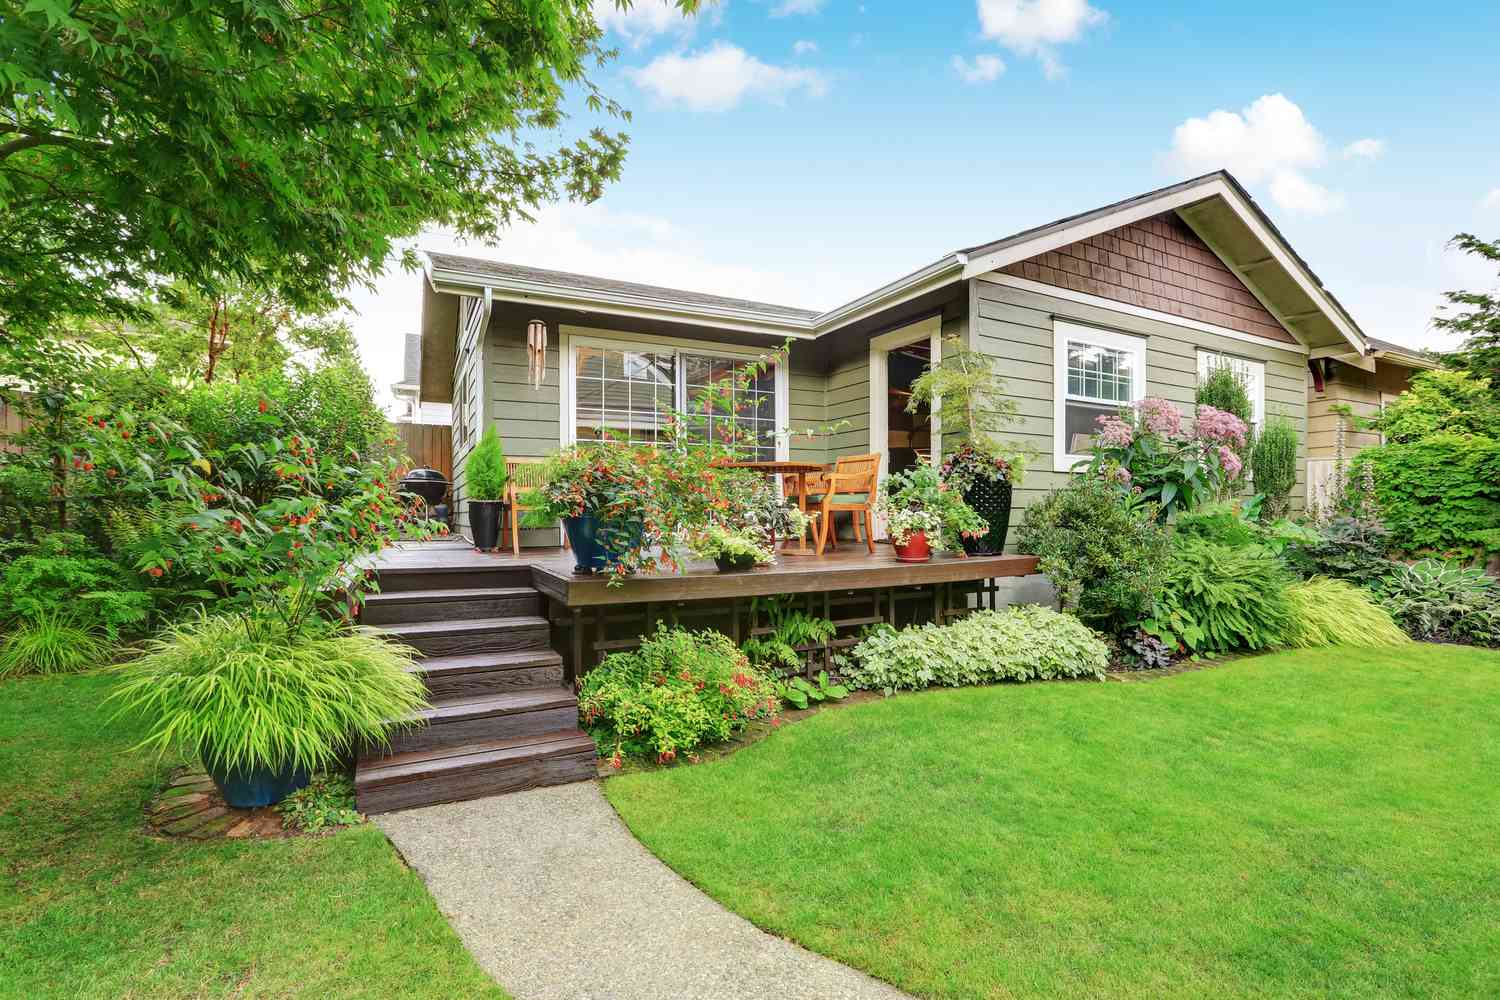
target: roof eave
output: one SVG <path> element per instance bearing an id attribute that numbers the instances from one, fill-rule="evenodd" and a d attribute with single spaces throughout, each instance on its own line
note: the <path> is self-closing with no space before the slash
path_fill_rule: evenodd
<path id="1" fill-rule="evenodd" d="M 818 316 L 814 322 L 815 333 L 820 336 L 955 282 L 963 279 L 967 259 L 963 253 L 949 254 L 927 266 L 873 291 Z"/>

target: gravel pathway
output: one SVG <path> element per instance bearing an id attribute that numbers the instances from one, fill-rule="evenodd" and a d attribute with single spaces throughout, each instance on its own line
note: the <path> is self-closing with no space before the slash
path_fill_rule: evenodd
<path id="1" fill-rule="evenodd" d="M 603 797 L 596 782 L 585 782 L 377 816 L 375 820 L 426 882 L 437 903 L 481 966 L 519 1000 L 899 1000 L 907 995 L 886 984 L 764 932 L 719 905 L 666 867 L 635 840 Z"/>

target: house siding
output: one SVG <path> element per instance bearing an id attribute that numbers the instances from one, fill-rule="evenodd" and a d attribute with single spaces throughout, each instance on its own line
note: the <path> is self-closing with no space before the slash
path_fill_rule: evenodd
<path id="1" fill-rule="evenodd" d="M 462 327 L 465 310 L 462 304 L 459 310 L 459 340 L 454 369 L 454 398 L 452 403 L 453 459 L 452 495 L 457 532 L 468 537 L 471 533 L 465 491 L 465 461 L 477 443 L 485 426 L 484 415 L 487 411 L 487 389 L 484 378 L 487 341 L 485 336 L 475 336 L 470 344 L 464 344 Z M 467 378 L 471 389 L 466 399 L 463 395 Z M 467 428 L 470 433 L 460 433 Z"/>
<path id="2" fill-rule="evenodd" d="M 1297 342 L 1239 279 L 1173 211 L 1116 229 L 1003 268 L 1001 273 L 1118 301 L 1290 344 Z"/>
<path id="3" fill-rule="evenodd" d="M 1266 413 L 1290 417 L 1299 428 L 1298 487 L 1293 491 L 1293 508 L 1303 508 L 1307 439 L 1306 356 L 1294 351 L 1220 336 L 1171 323 L 990 282 L 976 278 L 976 314 L 970 325 L 970 345 L 996 359 L 998 372 L 1006 378 L 1007 396 L 1017 404 L 1019 422 L 1004 434 L 1034 452 L 1022 486 L 1015 490 L 1012 525 L 1018 525 L 1026 507 L 1067 483 L 1068 472 L 1054 469 L 1054 384 L 1053 379 L 1054 319 L 1076 321 L 1146 338 L 1146 395 L 1170 399 L 1186 414 L 1192 413 L 1197 380 L 1197 352 L 1201 347 L 1266 363 Z M 1014 530 L 1007 548 L 1015 548 Z"/>
<path id="4" fill-rule="evenodd" d="M 869 348 L 862 344 L 857 354 L 835 363 L 827 378 L 825 397 L 827 422 L 837 429 L 828 436 L 824 461 L 831 462 L 844 455 L 869 453 L 870 415 L 870 385 Z"/>

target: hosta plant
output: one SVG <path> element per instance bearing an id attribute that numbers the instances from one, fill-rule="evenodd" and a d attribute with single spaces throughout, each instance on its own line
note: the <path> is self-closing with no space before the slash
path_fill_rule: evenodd
<path id="1" fill-rule="evenodd" d="M 1378 589 L 1386 606 L 1400 625 L 1414 638 L 1445 640 L 1492 646 L 1500 645 L 1500 584 L 1480 570 L 1432 559 L 1399 568 L 1379 582 Z"/>
<path id="2" fill-rule="evenodd" d="M 1292 613 L 1286 639 L 1287 646 L 1306 647 L 1332 645 L 1371 646 L 1400 645 L 1412 641 L 1393 619 L 1391 613 L 1375 601 L 1369 591 L 1344 581 L 1318 577 L 1290 586 L 1285 593 Z"/>
<path id="3" fill-rule="evenodd" d="M 147 654 L 121 668 L 125 680 L 111 697 L 121 710 L 144 717 L 147 732 L 139 747 L 163 752 L 176 750 L 200 757 L 211 772 L 294 769 L 310 771 L 331 768 L 362 746 L 384 744 L 394 720 L 409 718 L 425 706 L 425 689 L 410 669 L 413 652 L 366 630 L 351 629 L 307 615 L 291 622 L 271 614 L 240 615 L 198 616 L 171 627 L 147 644 Z"/>
<path id="4" fill-rule="evenodd" d="M 848 696 L 849 690 L 845 685 L 830 682 L 829 673 L 825 670 L 820 672 L 811 680 L 798 676 L 783 680 L 777 679 L 772 682 L 775 690 L 782 701 L 797 709 L 806 709 L 811 704 L 827 701 L 838 701 Z"/>

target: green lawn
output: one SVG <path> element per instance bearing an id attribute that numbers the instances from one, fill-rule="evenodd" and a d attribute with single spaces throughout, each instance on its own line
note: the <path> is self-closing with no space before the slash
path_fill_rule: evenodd
<path id="1" fill-rule="evenodd" d="M 380 831 L 370 825 L 319 838 L 201 844 L 153 840 L 143 835 L 142 811 L 166 767 L 149 758 L 123 752 L 140 734 L 108 721 L 99 704 L 113 683 L 107 677 L 89 676 L 0 682 L 0 998 L 312 997 L 316 998 L 505 997 L 470 959 L 414 873 L 404 868 Z"/>
<path id="2" fill-rule="evenodd" d="M 1420 645 L 1399 650 L 1322 650 L 1265 656 L 1158 680 L 1111 684 L 1061 683 L 933 692 L 821 713 L 723 761 L 611 778 L 605 791 L 637 836 L 677 871 L 759 925 L 926 997 L 1500 997 L 1500 653 Z"/>

